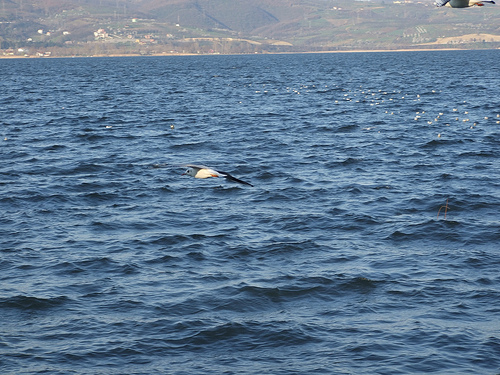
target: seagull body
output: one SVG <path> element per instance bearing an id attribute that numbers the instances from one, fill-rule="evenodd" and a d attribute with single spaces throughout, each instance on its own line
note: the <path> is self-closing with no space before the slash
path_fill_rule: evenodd
<path id="1" fill-rule="evenodd" d="M 494 4 L 496 3 L 494 1 L 480 0 L 436 0 L 435 2 L 436 6 L 441 7 L 446 5 L 447 6 L 455 8 L 463 8 L 475 6 L 484 6 L 486 2 L 487 3 Z"/>
<path id="2" fill-rule="evenodd" d="M 234 177 L 230 174 L 226 172 L 218 171 L 208 167 L 200 165 L 187 164 L 180 166 L 188 168 L 182 175 L 186 175 L 202 179 L 214 177 L 223 177 L 230 181 L 236 182 L 242 184 L 253 186 L 249 183 L 241 180 Z"/>

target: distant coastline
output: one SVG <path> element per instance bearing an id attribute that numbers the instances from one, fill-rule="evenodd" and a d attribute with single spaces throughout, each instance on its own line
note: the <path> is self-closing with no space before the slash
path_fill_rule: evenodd
<path id="1" fill-rule="evenodd" d="M 487 50 L 500 48 L 500 34 L 498 28 L 500 6 L 476 7 L 467 11 L 445 7 L 435 7 L 432 0 L 386 1 L 381 0 L 363 1 L 340 0 L 333 2 L 318 0 L 299 2 L 260 0 L 249 0 L 242 2 L 208 2 L 204 5 L 195 6 L 191 0 L 160 1 L 76 0 L 27 2 L 23 0 L 9 0 L 0 5 L 0 58 L 130 57 L 135 56 L 186 56 L 321 53 L 360 53 L 402 51 L 451 50 Z"/>

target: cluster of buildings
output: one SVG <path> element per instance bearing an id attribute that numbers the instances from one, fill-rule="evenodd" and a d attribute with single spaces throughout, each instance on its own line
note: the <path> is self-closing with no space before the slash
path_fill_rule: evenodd
<path id="1" fill-rule="evenodd" d="M 2 52 L 2 55 L 7 57 L 12 56 L 31 56 L 30 51 L 29 49 L 23 48 L 13 49 L 15 48 L 8 48 Z M 53 54 L 49 51 L 37 51 L 34 55 L 34 56 L 39 57 L 49 57 Z"/>
<path id="2" fill-rule="evenodd" d="M 114 34 L 110 34 L 109 32 L 102 28 L 101 28 L 94 32 L 94 37 L 95 41 L 112 41 L 116 43 L 123 42 L 128 42 L 133 41 L 136 43 L 144 45 L 149 44 L 158 44 L 158 37 L 152 34 L 140 35 L 136 33 L 124 33 L 121 31 Z M 173 38 L 173 35 L 169 34 L 165 37 L 169 38 L 169 37 Z"/>

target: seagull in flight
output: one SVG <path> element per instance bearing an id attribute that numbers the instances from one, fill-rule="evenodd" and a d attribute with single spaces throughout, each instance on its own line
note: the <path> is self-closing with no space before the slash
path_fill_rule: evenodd
<path id="1" fill-rule="evenodd" d="M 480 0 L 436 0 L 435 2 L 436 6 L 441 7 L 446 5 L 455 8 L 463 8 L 475 6 L 484 6 L 486 2 L 487 3 L 494 4 L 496 3 L 494 1 Z"/>
<path id="2" fill-rule="evenodd" d="M 188 169 L 181 175 L 186 175 L 191 176 L 195 178 L 202 178 L 200 179 L 215 177 L 223 177 L 230 181 L 236 182 L 241 184 L 248 185 L 253 187 L 253 185 L 249 183 L 234 177 L 230 174 L 226 172 L 218 171 L 208 167 L 200 165 L 187 164 L 181 165 L 181 167 L 185 167 Z"/>

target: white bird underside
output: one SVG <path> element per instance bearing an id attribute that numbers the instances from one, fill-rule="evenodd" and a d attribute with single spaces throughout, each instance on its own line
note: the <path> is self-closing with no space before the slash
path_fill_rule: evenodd
<path id="1" fill-rule="evenodd" d="M 236 178 L 227 172 L 217 171 L 209 167 L 207 167 L 202 165 L 186 164 L 184 165 L 179 165 L 182 167 L 186 167 L 187 169 L 183 175 L 188 175 L 193 177 L 202 179 L 214 177 L 223 177 L 230 181 L 236 182 L 242 184 L 253 186 L 253 185 L 249 183 Z"/>
<path id="2" fill-rule="evenodd" d="M 436 6 L 441 7 L 447 5 L 445 6 L 456 8 L 463 8 L 475 6 L 483 6 L 486 4 L 495 4 L 495 2 L 494 1 L 482 0 L 436 0 L 435 2 Z"/>

